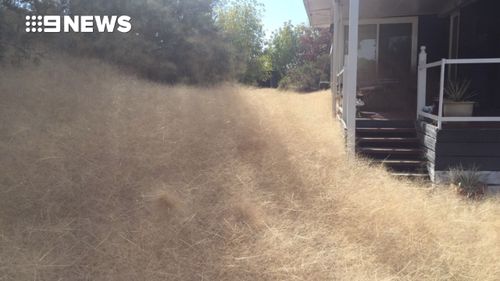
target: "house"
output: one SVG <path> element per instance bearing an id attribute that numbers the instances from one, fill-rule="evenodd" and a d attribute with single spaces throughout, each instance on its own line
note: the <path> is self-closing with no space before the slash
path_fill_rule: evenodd
<path id="1" fill-rule="evenodd" d="M 475 167 L 480 170 L 483 182 L 493 185 L 500 185 L 500 19 L 498 15 L 500 1 L 496 0 L 303 0 L 312 26 L 331 28 L 334 32 L 332 47 L 332 84 L 334 113 L 345 129 L 348 148 L 351 154 L 363 154 L 387 165 L 395 171 L 412 175 L 423 174 L 429 175 L 434 182 L 446 181 L 449 169 L 457 167 Z M 452 92 L 460 94 L 460 90 L 464 90 L 468 103 L 451 103 L 448 95 Z M 457 111 L 454 106 L 464 107 Z"/>

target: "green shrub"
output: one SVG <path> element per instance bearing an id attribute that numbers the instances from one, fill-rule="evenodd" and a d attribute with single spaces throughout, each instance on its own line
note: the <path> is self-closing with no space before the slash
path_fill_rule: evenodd
<path id="1" fill-rule="evenodd" d="M 475 165 L 469 169 L 465 169 L 461 166 L 450 169 L 449 174 L 451 183 L 457 188 L 458 193 L 465 196 L 469 198 L 476 198 L 484 195 L 486 186 L 481 180 L 479 174 L 478 169 Z"/>
<path id="2" fill-rule="evenodd" d="M 280 81 L 279 86 L 280 89 L 297 91 L 301 92 L 305 92 L 314 91 L 319 89 L 319 84 L 321 80 L 322 72 L 315 62 L 308 62 L 304 64 L 290 70 L 288 74 Z"/>

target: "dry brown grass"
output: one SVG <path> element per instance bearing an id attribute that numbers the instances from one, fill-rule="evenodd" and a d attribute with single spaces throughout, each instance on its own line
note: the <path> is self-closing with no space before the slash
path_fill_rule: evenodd
<path id="1" fill-rule="evenodd" d="M 67 58 L 62 62 L 55 60 L 34 69 L 0 69 L 0 280 L 482 280 L 500 280 L 500 206 L 497 198 L 475 203 L 463 201 L 448 190 L 430 190 L 419 184 L 391 178 L 384 170 L 371 167 L 364 161 L 347 161 L 339 129 L 331 119 L 329 98 L 326 93 L 307 95 L 244 88 L 228 85 L 212 88 L 169 87 L 142 81 L 96 61 L 84 62 Z"/>

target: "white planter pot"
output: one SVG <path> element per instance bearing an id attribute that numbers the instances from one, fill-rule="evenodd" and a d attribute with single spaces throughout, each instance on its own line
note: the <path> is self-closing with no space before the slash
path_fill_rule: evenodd
<path id="1" fill-rule="evenodd" d="M 475 102 L 452 102 L 448 101 L 444 103 L 444 116 L 451 117 L 469 117 L 473 115 L 473 111 Z"/>

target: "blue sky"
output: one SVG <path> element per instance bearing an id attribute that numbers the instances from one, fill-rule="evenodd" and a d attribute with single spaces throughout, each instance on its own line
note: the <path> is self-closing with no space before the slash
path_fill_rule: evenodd
<path id="1" fill-rule="evenodd" d="M 294 24 L 304 23 L 308 24 L 307 14 L 304 7 L 303 0 L 261 0 L 259 1 L 265 5 L 264 21 L 265 29 L 267 36 L 269 36 L 271 32 L 280 27 L 285 21 L 290 21 Z"/>

